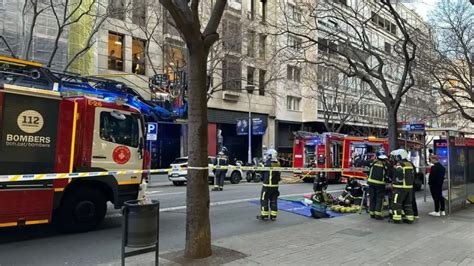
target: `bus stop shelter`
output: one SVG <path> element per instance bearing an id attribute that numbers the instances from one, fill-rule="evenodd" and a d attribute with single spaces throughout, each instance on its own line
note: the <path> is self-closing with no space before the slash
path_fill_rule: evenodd
<path id="1" fill-rule="evenodd" d="M 467 132 L 453 129 L 436 128 L 426 129 L 426 133 L 432 135 L 440 137 L 433 141 L 434 153 L 440 157 L 440 163 L 446 167 L 446 180 L 443 194 L 447 200 L 447 210 L 449 215 L 456 210 L 464 207 L 469 202 L 474 202 L 474 132 Z M 426 194 L 426 182 L 425 183 L 425 196 Z"/>

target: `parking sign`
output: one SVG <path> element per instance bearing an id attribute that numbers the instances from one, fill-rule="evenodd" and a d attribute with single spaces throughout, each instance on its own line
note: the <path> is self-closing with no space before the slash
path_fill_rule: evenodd
<path id="1" fill-rule="evenodd" d="M 147 140 L 150 141 L 155 141 L 157 140 L 158 128 L 157 123 L 148 123 L 147 126 Z"/>

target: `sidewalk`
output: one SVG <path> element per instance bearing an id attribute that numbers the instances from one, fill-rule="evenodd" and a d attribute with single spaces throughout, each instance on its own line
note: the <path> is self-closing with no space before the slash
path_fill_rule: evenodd
<path id="1" fill-rule="evenodd" d="M 438 265 L 474 265 L 474 205 L 447 217 L 432 217 L 427 215 L 433 208 L 431 200 L 425 203 L 420 197 L 417 201 L 421 216 L 417 223 L 411 225 L 405 224 L 392 224 L 385 221 L 377 221 L 370 219 L 366 213 L 361 215 L 355 214 L 337 218 L 316 220 L 308 218 L 307 223 L 276 230 L 271 229 L 272 222 L 268 222 L 268 230 L 257 234 L 250 234 L 237 236 L 225 239 L 219 239 L 213 242 L 218 252 L 211 257 L 203 260 L 193 261 L 192 265 L 269 265 L 273 264 L 286 265 Z M 190 264 L 179 260 L 179 253 L 162 252 L 160 265 L 175 265 Z M 154 260 L 148 260 L 138 264 L 142 265 Z"/>

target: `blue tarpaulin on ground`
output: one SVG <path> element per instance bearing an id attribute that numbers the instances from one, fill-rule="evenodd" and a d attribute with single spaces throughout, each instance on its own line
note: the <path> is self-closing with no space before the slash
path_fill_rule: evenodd
<path id="1" fill-rule="evenodd" d="M 305 206 L 302 202 L 292 201 L 283 200 L 279 199 L 278 202 L 278 210 L 280 211 L 284 211 L 304 216 L 308 217 L 312 217 L 311 212 L 311 206 Z M 327 210 L 327 213 L 332 217 L 338 217 L 350 214 L 351 213 L 340 213 L 334 212 L 330 210 Z M 253 201 L 249 201 L 253 204 L 260 205 L 260 201 L 259 200 L 255 200 Z"/>

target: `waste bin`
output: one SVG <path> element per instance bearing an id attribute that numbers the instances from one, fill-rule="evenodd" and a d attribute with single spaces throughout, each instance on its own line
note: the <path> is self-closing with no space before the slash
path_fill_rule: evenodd
<path id="1" fill-rule="evenodd" d="M 151 246 L 156 244 L 158 240 L 158 231 L 159 201 L 155 200 L 152 200 L 144 202 L 136 200 L 125 201 L 124 216 L 126 218 L 125 225 L 126 225 L 125 246 L 134 248 Z"/>

